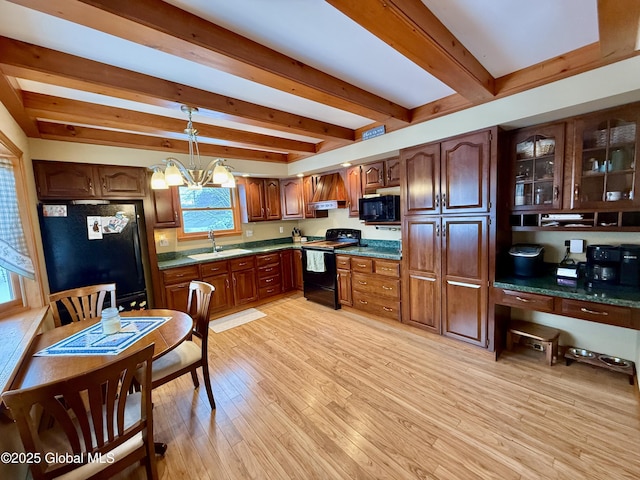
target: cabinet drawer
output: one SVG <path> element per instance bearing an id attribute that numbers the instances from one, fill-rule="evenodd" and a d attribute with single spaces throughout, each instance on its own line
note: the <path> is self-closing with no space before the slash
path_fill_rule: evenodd
<path id="1" fill-rule="evenodd" d="M 369 273 L 373 273 L 373 259 L 369 258 L 356 257 L 352 257 L 351 265 L 351 269 L 355 272 Z"/>
<path id="2" fill-rule="evenodd" d="M 398 278 L 400 277 L 400 263 L 395 261 L 383 260 L 378 260 L 376 259 L 374 263 L 375 271 L 376 274 L 395 277 Z"/>
<path id="3" fill-rule="evenodd" d="M 553 312 L 554 308 L 554 297 L 543 295 L 509 290 L 495 289 L 496 299 L 496 303 L 504 305 L 546 312 Z"/>
<path id="4" fill-rule="evenodd" d="M 205 277 L 213 275 L 217 275 L 222 273 L 226 273 L 228 270 L 228 261 L 220 261 L 202 264 L 200 265 L 201 277 Z"/>
<path id="5" fill-rule="evenodd" d="M 350 270 L 351 268 L 351 258 L 350 256 L 342 255 L 336 255 L 336 265 L 338 269 L 346 270 Z"/>
<path id="6" fill-rule="evenodd" d="M 271 264 L 261 267 L 258 268 L 258 277 L 261 278 L 268 277 L 281 274 L 280 273 L 280 265 L 276 264 Z"/>
<path id="7" fill-rule="evenodd" d="M 256 258 L 258 267 L 274 263 L 278 263 L 280 259 L 279 252 L 273 252 L 275 253 L 261 255 L 257 255 Z"/>
<path id="8" fill-rule="evenodd" d="M 179 267 L 162 271 L 163 281 L 165 285 L 189 281 L 194 280 L 199 278 L 199 270 L 198 265 L 191 265 L 187 266 Z"/>
<path id="9" fill-rule="evenodd" d="M 613 325 L 632 328 L 632 312 L 630 308 L 576 300 L 566 299 L 561 299 L 561 311 L 563 315 Z"/>
<path id="10" fill-rule="evenodd" d="M 273 286 L 263 287 L 259 289 L 259 298 L 263 298 L 268 297 L 279 294 L 281 292 L 281 288 L 280 285 L 275 285 Z"/>
<path id="11" fill-rule="evenodd" d="M 255 268 L 255 256 L 248 256 L 246 257 L 242 257 L 230 260 L 229 262 L 232 271 L 236 271 L 248 269 Z"/>
<path id="12" fill-rule="evenodd" d="M 357 291 L 353 291 L 353 308 L 359 309 L 365 311 L 378 315 L 396 320 L 400 320 L 400 302 L 390 299 L 374 298 L 369 294 Z"/>
<path id="13" fill-rule="evenodd" d="M 400 299 L 400 282 L 398 279 L 388 278 L 383 276 L 362 274 L 363 273 L 352 273 L 352 288 L 363 293 L 398 300 Z"/>
<path id="14" fill-rule="evenodd" d="M 281 278 L 279 272 L 278 274 L 270 277 L 263 278 L 259 278 L 258 283 L 259 284 L 259 288 L 268 287 L 281 284 Z"/>

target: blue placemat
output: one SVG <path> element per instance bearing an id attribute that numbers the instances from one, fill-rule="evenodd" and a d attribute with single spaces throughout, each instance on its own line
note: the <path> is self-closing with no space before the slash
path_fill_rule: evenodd
<path id="1" fill-rule="evenodd" d="M 113 334 L 104 334 L 100 323 L 95 324 L 34 354 L 36 356 L 55 356 L 59 355 L 72 356 L 101 355 L 117 355 L 126 349 L 145 335 L 167 322 L 172 317 L 122 317 L 121 322 L 121 330 Z"/>

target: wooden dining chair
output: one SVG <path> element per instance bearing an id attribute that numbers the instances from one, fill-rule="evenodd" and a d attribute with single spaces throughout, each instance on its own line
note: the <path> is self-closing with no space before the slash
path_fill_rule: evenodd
<path id="1" fill-rule="evenodd" d="M 196 370 L 201 367 L 207 395 L 212 409 L 216 408 L 210 381 L 207 350 L 208 343 L 210 299 L 215 289 L 213 285 L 200 281 L 192 281 L 189 286 L 189 292 L 187 312 L 192 312 L 194 297 L 195 300 L 194 327 L 191 337 L 184 341 L 174 349 L 154 361 L 152 367 L 152 385 L 154 389 L 166 383 L 187 373 L 191 373 L 195 388 L 199 388 L 199 383 Z M 200 345 L 193 341 L 194 336 L 199 338 Z"/>
<path id="2" fill-rule="evenodd" d="M 57 478 L 62 475 L 66 478 L 109 478 L 118 472 L 138 461 L 143 461 L 146 467 L 147 478 L 157 479 L 156 459 L 154 451 L 151 391 L 151 368 L 154 343 L 145 348 L 94 370 L 56 382 L 23 389 L 6 391 L 1 397 L 15 420 L 28 458 L 37 460 L 29 464 L 34 480 Z M 41 429 L 39 410 L 55 419 L 52 428 Z M 134 376 L 139 383 L 140 392 L 129 393 Z"/>
<path id="3" fill-rule="evenodd" d="M 89 318 L 100 316 L 107 293 L 110 293 L 110 307 L 116 307 L 116 283 L 109 283 L 76 288 L 54 293 L 49 296 L 49 300 L 54 320 L 55 326 L 58 327 L 63 324 L 64 312 L 60 307 L 63 306 L 73 322 Z"/>

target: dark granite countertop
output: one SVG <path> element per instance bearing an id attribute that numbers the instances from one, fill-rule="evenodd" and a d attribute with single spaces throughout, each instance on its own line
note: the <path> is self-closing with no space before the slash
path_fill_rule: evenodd
<path id="1" fill-rule="evenodd" d="M 189 255 L 205 253 L 211 250 L 203 249 L 158 254 L 158 268 L 162 270 L 183 266 L 241 257 L 245 256 L 289 249 L 300 249 L 303 244 L 286 239 L 280 239 L 223 246 L 220 256 L 200 260 L 189 258 Z M 378 241 L 374 240 L 368 241 L 363 240 L 366 246 L 342 248 L 338 252 L 353 255 L 399 260 L 401 256 L 399 249 L 399 242 Z M 234 249 L 242 249 L 246 252 L 228 255 L 224 252 Z"/>
<path id="2" fill-rule="evenodd" d="M 586 289 L 584 277 L 578 279 L 577 287 L 558 286 L 554 270 L 541 276 L 526 278 L 511 276 L 501 276 L 493 283 L 494 287 L 518 291 L 593 302 L 618 306 L 623 306 L 640 309 L 640 290 L 632 287 L 617 286 L 610 288 Z"/>

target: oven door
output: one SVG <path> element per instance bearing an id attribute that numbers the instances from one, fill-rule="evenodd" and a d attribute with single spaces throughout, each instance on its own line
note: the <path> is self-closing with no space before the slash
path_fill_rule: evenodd
<path id="1" fill-rule="evenodd" d="M 308 300 L 328 306 L 335 309 L 341 308 L 338 301 L 336 260 L 334 251 L 325 251 L 302 248 L 302 259 L 304 290 L 304 295 Z M 308 267 L 308 251 L 317 252 L 321 252 L 324 260 L 324 272 L 311 271 Z"/>

